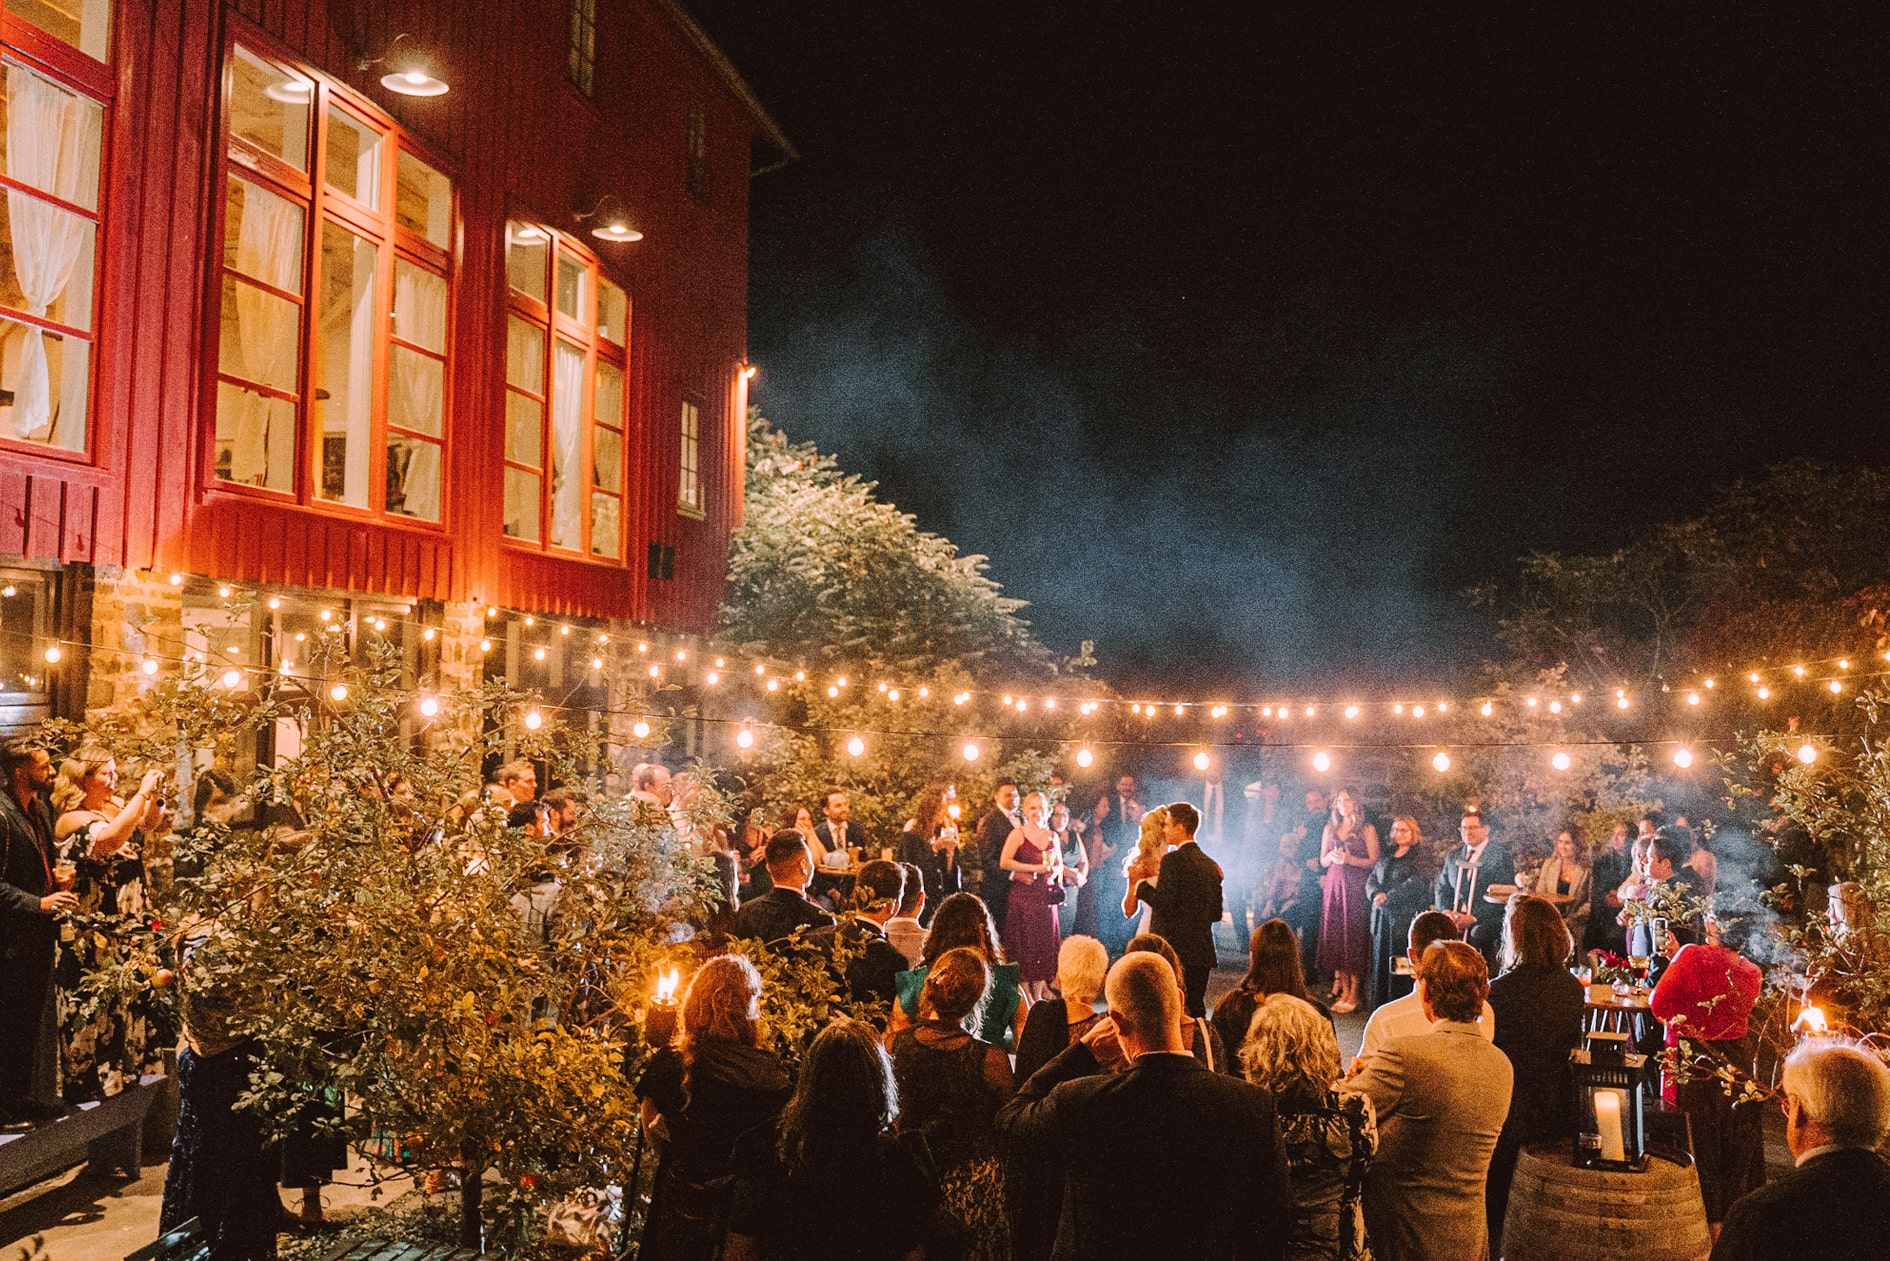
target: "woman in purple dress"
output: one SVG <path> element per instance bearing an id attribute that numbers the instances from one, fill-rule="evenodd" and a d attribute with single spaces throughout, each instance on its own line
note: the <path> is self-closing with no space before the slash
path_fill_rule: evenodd
<path id="1" fill-rule="evenodd" d="M 1021 811 L 1024 822 L 1009 833 L 1000 855 L 1000 867 L 1010 874 L 1011 883 L 1003 941 L 1005 953 L 1020 966 L 1024 992 L 1033 1002 L 1049 997 L 1049 985 L 1055 974 L 1060 940 L 1056 906 L 1062 895 L 1062 863 L 1057 837 L 1047 827 L 1047 803 L 1043 793 L 1033 792 L 1023 798 Z"/>
<path id="2" fill-rule="evenodd" d="M 1357 1010 L 1361 977 L 1370 973 L 1369 903 L 1365 890 L 1370 871 L 1380 855 L 1380 844 L 1375 829 L 1364 820 L 1355 791 L 1346 788 L 1335 795 L 1331 818 L 1324 830 L 1320 861 L 1323 867 L 1323 909 L 1316 964 L 1320 970 L 1333 972 L 1334 982 L 1332 1012 L 1342 1014 Z"/>

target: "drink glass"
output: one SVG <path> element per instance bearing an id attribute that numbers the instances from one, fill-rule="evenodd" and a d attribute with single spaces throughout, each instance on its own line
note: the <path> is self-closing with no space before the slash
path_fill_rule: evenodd
<path id="1" fill-rule="evenodd" d="M 53 865 L 52 872 L 56 888 L 61 891 L 70 891 L 76 883 L 76 865 L 74 861 L 69 859 L 61 859 Z"/>

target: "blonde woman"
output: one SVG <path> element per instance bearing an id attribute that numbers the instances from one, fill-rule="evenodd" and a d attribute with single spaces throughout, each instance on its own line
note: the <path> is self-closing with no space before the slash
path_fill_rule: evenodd
<path id="1" fill-rule="evenodd" d="M 1166 807 L 1158 807 L 1146 812 L 1142 817 L 1136 851 L 1129 859 L 1125 868 L 1128 891 L 1123 902 L 1124 917 L 1134 915 L 1137 901 L 1135 890 L 1140 882 L 1156 883 L 1162 859 L 1167 849 L 1165 834 L 1169 816 Z M 1135 935 L 1148 934 L 1153 909 L 1144 905 Z"/>
<path id="2" fill-rule="evenodd" d="M 1361 978 L 1369 975 L 1371 946 L 1366 882 L 1381 853 L 1378 832 L 1366 821 L 1355 790 L 1343 789 L 1334 797 L 1331 818 L 1324 830 L 1320 862 L 1326 870 L 1323 879 L 1323 910 L 1315 966 L 1334 976 L 1334 1000 L 1331 1010 L 1338 1015 L 1356 1010 L 1360 1001 Z"/>
<path id="3" fill-rule="evenodd" d="M 1238 1057 L 1248 1080 L 1272 1094 L 1286 1155 L 1292 1200 L 1291 1227 L 1282 1255 L 1296 1260 L 1317 1258 L 1370 1261 L 1362 1206 L 1362 1187 L 1379 1143 L 1372 1105 L 1366 1096 L 1335 1091 L 1340 1072 L 1340 1054 L 1332 1023 L 1307 1002 L 1284 993 L 1272 993 L 1256 1008 Z"/>
<path id="4" fill-rule="evenodd" d="M 117 774 L 115 759 L 109 751 L 92 746 L 64 762 L 51 793 L 60 861 L 74 864 L 73 891 L 77 893 L 82 913 L 131 915 L 146 909 L 142 855 L 145 831 L 155 829 L 162 814 L 164 772 L 158 768 L 147 772 L 129 802 L 116 796 Z"/>

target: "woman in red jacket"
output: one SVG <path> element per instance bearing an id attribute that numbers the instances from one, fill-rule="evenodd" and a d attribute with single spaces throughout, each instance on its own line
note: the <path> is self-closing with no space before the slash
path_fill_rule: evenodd
<path id="1" fill-rule="evenodd" d="M 1733 1201 L 1764 1183 L 1764 1156 L 1759 1103 L 1734 1105 L 1708 1064 L 1721 1058 L 1749 1069 L 1753 1058 L 1747 1027 L 1762 986 L 1761 969 L 1722 942 L 1720 925 L 1710 918 L 1704 924 L 1704 940 L 1695 941 L 1691 926 L 1670 925 L 1663 950 L 1671 959 L 1649 998 L 1652 1014 L 1664 1023 L 1667 1051 L 1663 1057 L 1663 1099 L 1688 1114 L 1708 1221 L 1718 1224 Z M 1692 1066 L 1683 1081 L 1677 1079 L 1675 1068 L 1684 1063 Z"/>

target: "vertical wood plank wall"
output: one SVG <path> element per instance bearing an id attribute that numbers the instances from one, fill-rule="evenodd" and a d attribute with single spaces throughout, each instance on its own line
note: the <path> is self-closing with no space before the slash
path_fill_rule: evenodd
<path id="1" fill-rule="evenodd" d="M 595 99 L 583 99 L 565 78 L 567 0 L 119 0 L 114 35 L 116 97 L 107 151 L 93 463 L 80 465 L 0 450 L 0 554 L 204 573 L 236 581 L 329 587 L 412 598 L 472 599 L 555 614 L 623 618 L 686 630 L 706 629 L 721 594 L 728 534 L 739 521 L 742 484 L 748 173 L 753 114 L 659 0 L 599 0 Z M 407 526 L 260 501 L 206 484 L 206 394 L 214 389 L 213 206 L 222 182 L 218 137 L 222 52 L 231 31 L 252 36 L 374 101 L 452 168 L 459 198 L 444 529 Z M 582 238 L 632 300 L 624 565 L 608 566 L 510 548 L 502 541 L 503 222 L 515 214 L 583 235 L 575 214 L 614 194 L 646 236 L 625 246 Z M 452 91 L 432 100 L 391 95 L 356 64 L 405 31 L 423 46 Z M 701 405 L 704 520 L 677 513 L 681 401 Z M 709 111 L 711 201 L 699 205 L 684 188 L 685 126 L 692 99 Z M 651 582 L 644 563 L 650 542 L 675 547 L 675 579 Z"/>

